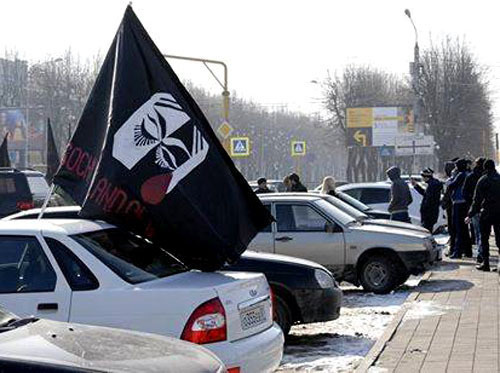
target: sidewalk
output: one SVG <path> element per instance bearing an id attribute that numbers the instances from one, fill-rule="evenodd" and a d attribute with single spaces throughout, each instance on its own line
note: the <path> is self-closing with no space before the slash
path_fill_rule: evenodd
<path id="1" fill-rule="evenodd" d="M 473 259 L 456 261 L 445 260 L 429 274 L 428 278 L 417 287 L 403 307 L 386 336 L 386 341 L 380 340 L 379 346 L 375 345 L 359 368 L 357 372 L 430 372 L 434 373 L 445 372 L 499 372 L 499 322 L 500 308 L 499 275 L 496 271 L 488 273 L 477 271 Z M 492 267 L 496 269 L 498 256 L 492 251 Z"/>

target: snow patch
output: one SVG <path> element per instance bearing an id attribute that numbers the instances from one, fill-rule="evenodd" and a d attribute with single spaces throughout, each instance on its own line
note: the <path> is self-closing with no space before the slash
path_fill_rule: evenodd
<path id="1" fill-rule="evenodd" d="M 431 301 L 413 301 L 409 306 L 408 310 L 403 318 L 403 322 L 410 320 L 414 320 L 432 316 L 440 316 L 446 314 L 450 310 L 454 309 L 458 309 L 458 307 L 448 306 L 442 305 L 438 303 Z"/>

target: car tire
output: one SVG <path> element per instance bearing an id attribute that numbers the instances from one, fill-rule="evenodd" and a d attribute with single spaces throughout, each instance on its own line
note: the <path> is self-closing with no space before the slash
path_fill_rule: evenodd
<path id="1" fill-rule="evenodd" d="M 366 259 L 363 263 L 360 270 L 359 277 L 362 286 L 366 291 L 375 293 L 376 294 L 386 294 L 393 290 L 398 284 L 401 278 L 396 263 L 390 258 L 378 255 L 374 255 Z"/>
<path id="2" fill-rule="evenodd" d="M 278 295 L 274 295 L 274 321 L 279 325 L 282 330 L 285 337 L 288 335 L 292 325 L 292 313 L 288 305 L 285 300 Z"/>

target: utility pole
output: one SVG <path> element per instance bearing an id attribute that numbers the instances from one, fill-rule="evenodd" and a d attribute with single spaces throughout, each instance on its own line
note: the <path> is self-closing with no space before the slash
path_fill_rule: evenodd
<path id="1" fill-rule="evenodd" d="M 419 58 L 418 32 L 412 17 L 409 9 L 405 9 L 405 14 L 411 22 L 415 32 L 414 58 L 413 62 L 410 62 L 410 69 L 411 79 L 413 91 L 413 116 L 414 132 L 418 135 L 423 132 L 423 127 L 420 120 L 421 108 L 421 93 L 420 80 L 421 66 Z M 417 172 L 416 171 L 415 153 L 413 156 L 413 172 Z"/>

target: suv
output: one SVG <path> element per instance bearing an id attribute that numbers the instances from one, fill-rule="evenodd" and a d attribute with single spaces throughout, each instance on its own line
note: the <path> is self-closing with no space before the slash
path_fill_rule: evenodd
<path id="1" fill-rule="evenodd" d="M 0 217 L 2 217 L 24 210 L 30 209 L 34 207 L 33 197 L 30 188 L 27 177 L 24 173 L 14 168 L 0 168 Z"/>
<path id="2" fill-rule="evenodd" d="M 377 293 L 387 293 L 406 281 L 410 274 L 422 273 L 431 264 L 441 259 L 441 251 L 431 234 L 419 231 L 359 222 L 321 197 L 309 194 L 305 195 L 272 193 L 259 195 L 260 201 L 270 209 L 277 220 L 256 236 L 249 246 L 250 250 L 269 252 L 293 256 L 318 262 L 331 270 L 338 281 L 344 280 L 357 285 L 361 284 L 365 290 Z"/>

